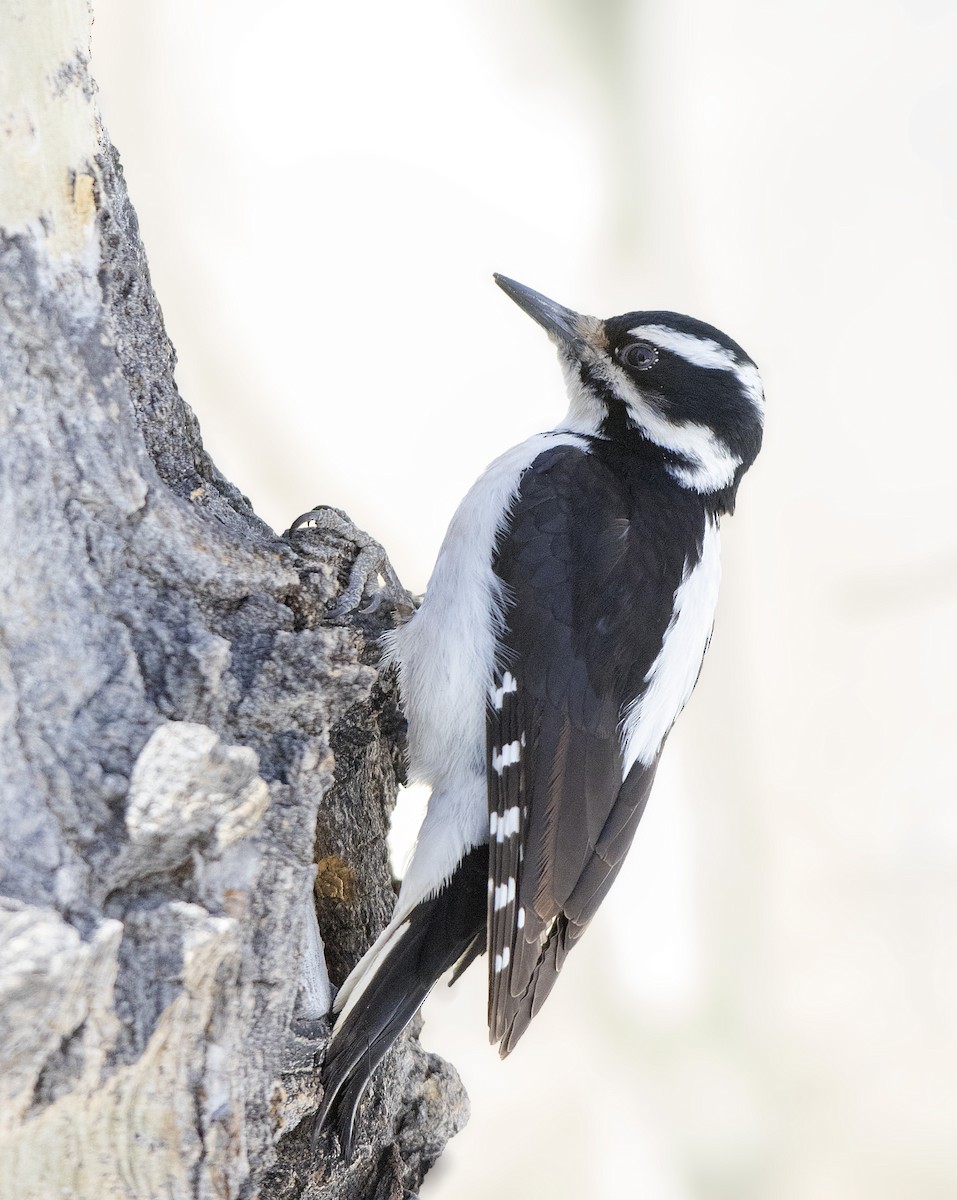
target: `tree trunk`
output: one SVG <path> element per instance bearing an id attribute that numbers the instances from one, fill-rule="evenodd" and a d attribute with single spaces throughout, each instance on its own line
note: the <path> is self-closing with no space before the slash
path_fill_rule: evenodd
<path id="1" fill-rule="evenodd" d="M 330 621 L 329 604 L 344 582 L 355 547 L 312 531 L 279 539 L 214 467 L 172 378 L 175 357 L 165 333 L 115 151 L 98 121 L 89 66 L 90 9 L 84 0 L 45 4 L 0 0 L 0 854 L 0 1197 L 400 1197 L 410 1194 L 467 1114 L 467 1101 L 453 1070 L 406 1039 L 389 1057 L 365 1108 L 359 1157 L 347 1170 L 325 1140 L 312 1158 L 308 1117 L 320 1098 L 315 1065 L 327 1033 L 328 984 L 313 906 L 313 879 L 331 975 L 337 984 L 387 918 L 393 898 L 384 837 L 401 761 L 401 725 L 392 678 L 377 673 L 380 616 Z"/>

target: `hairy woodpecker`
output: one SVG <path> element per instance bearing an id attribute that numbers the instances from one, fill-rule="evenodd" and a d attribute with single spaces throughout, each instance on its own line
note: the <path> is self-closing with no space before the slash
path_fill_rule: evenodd
<path id="1" fill-rule="evenodd" d="M 764 402 L 759 370 L 736 343 L 712 326 L 668 311 L 633 312 L 605 320 L 580 315 L 498 274 L 498 285 L 546 330 L 557 346 L 570 400 L 569 412 L 553 431 L 533 436 L 494 461 L 465 497 L 451 521 L 421 607 L 391 638 L 408 728 L 409 779 L 431 786 L 430 801 L 392 919 L 347 979 L 336 997 L 337 1019 L 322 1071 L 324 1095 L 316 1130 L 334 1118 L 343 1154 L 351 1156 L 357 1107 L 373 1071 L 446 969 L 462 970 L 488 950 L 488 1032 L 503 1056 L 514 1047 L 550 991 L 567 955 L 589 923 L 620 869 L 646 804 L 664 742 L 695 684 L 712 629 L 719 579 L 719 519 L 733 509 L 738 484 L 761 448 Z"/>

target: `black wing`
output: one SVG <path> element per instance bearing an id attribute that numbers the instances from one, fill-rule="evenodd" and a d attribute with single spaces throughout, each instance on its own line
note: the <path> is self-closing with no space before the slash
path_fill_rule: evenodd
<path id="1" fill-rule="evenodd" d="M 487 725 L 490 832 L 488 920 L 490 1037 L 504 1055 L 512 1049 L 552 987 L 566 955 L 593 916 L 617 874 L 646 804 L 657 763 L 636 763 L 623 782 L 620 724 L 624 707 L 641 692 L 669 624 L 685 561 L 701 550 L 702 509 L 663 475 L 594 441 L 592 454 L 566 446 L 545 452 L 526 472 L 494 565 L 509 598 Z"/>

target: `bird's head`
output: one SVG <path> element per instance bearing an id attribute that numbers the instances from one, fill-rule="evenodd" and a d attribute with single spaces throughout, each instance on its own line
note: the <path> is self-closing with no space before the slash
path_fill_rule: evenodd
<path id="1" fill-rule="evenodd" d="M 630 440 L 636 437 L 660 450 L 667 469 L 681 486 L 715 498 L 724 507 L 731 507 L 738 482 L 761 448 L 765 401 L 759 371 L 743 349 L 718 329 L 692 318 L 667 311 L 633 312 L 603 320 L 575 312 L 504 276 L 495 275 L 496 283 L 545 329 L 557 346 L 571 401 L 566 427 L 591 435 Z"/>

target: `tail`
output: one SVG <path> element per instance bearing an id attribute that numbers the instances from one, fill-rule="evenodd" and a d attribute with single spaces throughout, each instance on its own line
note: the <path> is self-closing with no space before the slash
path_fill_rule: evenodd
<path id="1" fill-rule="evenodd" d="M 313 1142 L 330 1121 L 335 1126 L 343 1156 L 351 1160 L 358 1106 L 372 1075 L 391 1046 L 421 1006 L 439 976 L 458 963 L 461 969 L 485 950 L 488 866 L 488 846 L 483 844 L 467 853 L 439 893 L 418 903 L 394 929 L 388 929 L 358 965 L 340 994 L 344 1002 L 322 1068 L 323 1101 L 316 1119 Z"/>

